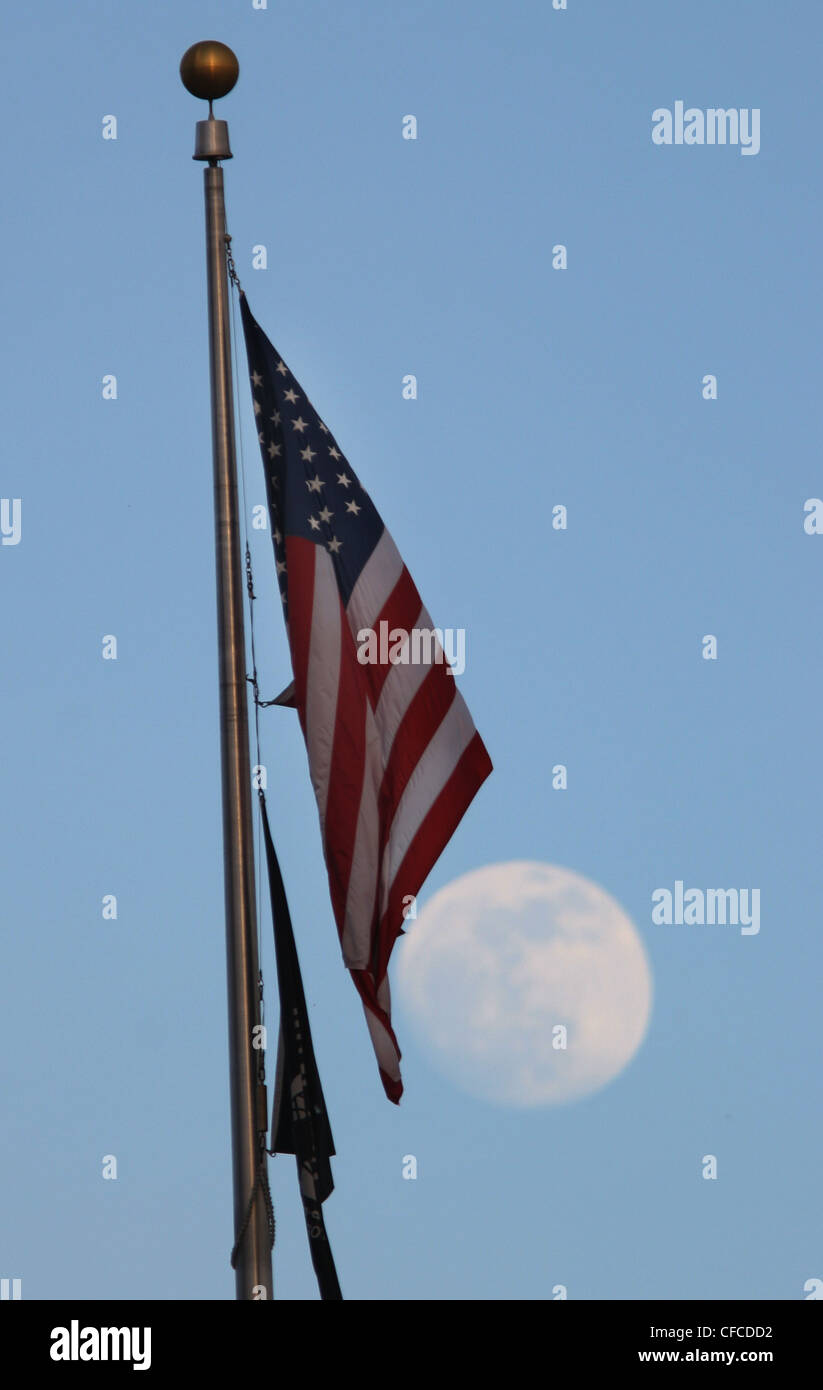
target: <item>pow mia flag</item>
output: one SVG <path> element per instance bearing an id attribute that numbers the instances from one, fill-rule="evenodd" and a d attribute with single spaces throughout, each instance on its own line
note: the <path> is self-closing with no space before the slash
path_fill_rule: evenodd
<path id="1" fill-rule="evenodd" d="M 334 1189 L 330 1158 L 336 1153 L 315 1058 L 298 958 L 284 886 L 268 822 L 265 795 L 259 791 L 271 898 L 281 1017 L 271 1135 L 271 1152 L 295 1154 L 311 1256 L 322 1301 L 343 1300 L 323 1219 L 322 1204 Z"/>

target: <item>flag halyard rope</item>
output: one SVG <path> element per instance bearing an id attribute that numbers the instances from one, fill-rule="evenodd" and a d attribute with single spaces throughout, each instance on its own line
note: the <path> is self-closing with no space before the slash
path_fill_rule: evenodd
<path id="1" fill-rule="evenodd" d="M 262 768 L 258 708 L 260 703 L 254 637 L 254 592 L 247 522 L 246 474 L 242 427 L 238 427 L 237 437 L 242 504 L 242 530 L 245 552 L 245 567 L 248 601 L 250 646 L 252 676 L 245 676 L 253 687 L 255 730 L 256 768 Z M 244 1219 L 230 1256 L 231 1267 L 235 1268 L 244 1237 L 247 1231 L 258 1192 L 262 1192 L 266 1213 L 270 1250 L 275 1246 L 276 1220 L 266 1167 L 268 1116 L 266 1108 L 258 1134 L 259 1160 Z M 256 831 L 257 849 L 256 858 L 257 880 L 256 905 L 259 961 L 262 950 L 261 877 L 261 816 L 258 804 Z M 237 327 L 235 299 L 231 298 L 231 334 L 234 362 L 235 420 L 240 421 Z M 227 270 L 231 283 L 242 293 L 231 249 L 231 236 L 224 230 Z M 260 1046 L 257 1050 L 257 1073 L 258 1095 L 266 1095 L 265 1048 Z M 259 1015 L 265 1037 L 265 1007 L 262 971 L 258 969 Z"/>
<path id="2" fill-rule="evenodd" d="M 231 1267 L 235 1268 L 244 1237 L 247 1230 L 258 1190 L 262 1191 L 265 1203 L 269 1236 L 269 1249 L 273 1249 L 275 1242 L 276 1224 L 273 1203 L 264 1162 L 261 1158 L 250 1195 L 244 1220 L 231 1253 Z"/>

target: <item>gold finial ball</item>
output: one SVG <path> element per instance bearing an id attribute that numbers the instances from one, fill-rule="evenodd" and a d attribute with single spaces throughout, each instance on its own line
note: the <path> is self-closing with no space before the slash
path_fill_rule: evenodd
<path id="1" fill-rule="evenodd" d="M 182 82 L 189 92 L 201 99 L 212 101 L 222 97 L 233 89 L 239 74 L 239 63 L 233 51 L 224 44 L 213 39 L 196 43 L 188 49 L 181 60 L 180 71 Z"/>

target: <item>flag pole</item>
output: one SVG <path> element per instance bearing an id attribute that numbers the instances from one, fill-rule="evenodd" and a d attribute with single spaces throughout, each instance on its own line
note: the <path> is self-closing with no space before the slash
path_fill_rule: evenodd
<path id="1" fill-rule="evenodd" d="M 263 1053 L 253 1046 L 260 1036 L 253 1031 L 260 1022 L 257 938 L 241 550 L 238 517 L 223 183 L 221 160 L 231 158 L 227 124 L 213 117 L 212 101 L 226 95 L 235 85 L 239 69 L 235 54 L 223 44 L 207 40 L 188 49 L 180 64 L 181 81 L 193 95 L 209 101 L 209 119 L 198 121 L 194 159 L 204 161 L 212 436 L 214 477 L 223 823 L 234 1210 L 236 1296 L 238 1300 L 272 1298 L 272 1275 L 266 1158 L 267 1106 L 258 1066 Z"/>

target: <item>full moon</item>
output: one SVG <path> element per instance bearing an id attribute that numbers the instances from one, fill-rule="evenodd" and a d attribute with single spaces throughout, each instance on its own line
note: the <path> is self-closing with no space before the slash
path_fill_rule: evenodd
<path id="1" fill-rule="evenodd" d="M 625 1068 L 642 1042 L 650 1015 L 652 991 L 650 967 L 641 937 L 619 904 L 595 883 L 569 869 L 536 862 L 517 861 L 486 866 L 464 875 L 437 892 L 408 926 L 399 951 L 394 993 L 420 1045 L 438 1069 L 469 1094 L 511 1107 L 538 1107 L 577 1099 L 603 1087 Z"/>

